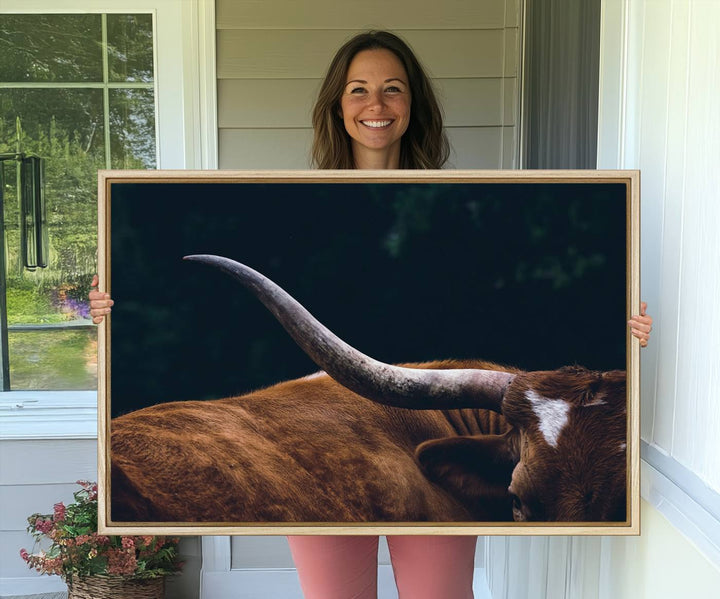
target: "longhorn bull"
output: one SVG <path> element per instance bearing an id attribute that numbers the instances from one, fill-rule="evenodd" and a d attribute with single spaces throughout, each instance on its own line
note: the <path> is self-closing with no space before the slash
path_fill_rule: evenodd
<path id="1" fill-rule="evenodd" d="M 233 276 L 258 297 L 323 372 L 240 396 L 212 401 L 163 403 L 112 420 L 111 462 L 112 482 L 112 519 L 117 522 L 420 522 L 533 520 L 538 521 L 626 521 L 626 377 L 624 371 L 595 372 L 574 366 L 553 371 L 527 372 L 479 361 L 449 361 L 395 366 L 378 362 L 341 341 L 280 287 L 251 268 L 223 257 L 198 255 L 185 258 L 215 266 Z"/>

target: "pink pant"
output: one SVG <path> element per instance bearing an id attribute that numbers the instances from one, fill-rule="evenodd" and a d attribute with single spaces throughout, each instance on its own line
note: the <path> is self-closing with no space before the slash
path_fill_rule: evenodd
<path id="1" fill-rule="evenodd" d="M 377 562 L 378 536 L 289 536 L 288 541 L 299 576 L 305 599 L 375 599 L 377 595 Z M 387 536 L 394 574 L 400 599 L 473 599 L 472 587 L 476 536 L 433 536 Z"/>

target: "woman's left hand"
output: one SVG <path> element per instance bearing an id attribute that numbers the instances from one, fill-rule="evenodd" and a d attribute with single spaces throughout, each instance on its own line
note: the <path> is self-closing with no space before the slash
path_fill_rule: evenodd
<path id="1" fill-rule="evenodd" d="M 639 339 L 641 347 L 647 347 L 653 321 L 652 317 L 646 314 L 647 305 L 646 302 L 641 302 L 639 315 L 635 315 L 628 321 L 628 325 L 630 328 L 633 335 Z"/>
<path id="2" fill-rule="evenodd" d="M 106 315 L 110 313 L 114 302 L 108 293 L 101 292 L 97 289 L 99 281 L 98 275 L 94 275 L 91 284 L 92 289 L 89 294 L 90 306 L 90 313 L 93 323 L 100 324 Z"/>

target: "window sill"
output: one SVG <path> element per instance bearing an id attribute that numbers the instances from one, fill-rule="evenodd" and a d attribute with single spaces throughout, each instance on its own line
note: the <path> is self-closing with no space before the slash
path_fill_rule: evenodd
<path id="1" fill-rule="evenodd" d="M 0 440 L 49 439 L 97 439 L 97 391 L 13 391 L 0 393 Z"/>

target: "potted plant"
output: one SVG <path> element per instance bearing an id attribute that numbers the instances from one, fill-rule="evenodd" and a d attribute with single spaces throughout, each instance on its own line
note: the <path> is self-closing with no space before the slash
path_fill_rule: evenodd
<path id="1" fill-rule="evenodd" d="M 78 481 L 81 489 L 74 493 L 75 502 L 66 506 L 62 503 L 55 504 L 53 514 L 33 514 L 28 519 L 28 532 L 36 539 L 32 554 L 22 548 L 20 554 L 30 567 L 42 574 L 60 575 L 68 586 L 68 599 L 163 599 L 165 577 L 180 571 L 182 565 L 178 559 L 178 540 L 155 536 L 105 536 L 97 533 L 97 483 Z"/>

